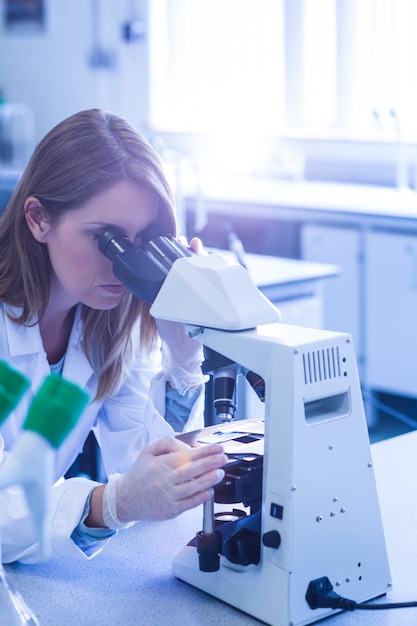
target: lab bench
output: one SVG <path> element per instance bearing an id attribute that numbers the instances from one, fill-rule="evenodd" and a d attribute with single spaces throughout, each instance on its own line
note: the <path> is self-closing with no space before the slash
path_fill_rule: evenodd
<path id="1" fill-rule="evenodd" d="M 102 553 L 90 561 L 53 561 L 36 565 L 11 564 L 6 566 L 7 574 L 36 613 L 42 626 L 61 624 L 65 626 L 113 626 L 120 623 L 126 626 L 141 624 L 195 626 L 224 623 L 230 626 L 261 624 L 257 620 L 175 578 L 171 571 L 172 560 L 202 526 L 202 508 L 198 507 L 173 520 L 161 522 L 142 522 L 127 530 L 121 531 L 109 543 Z M 375 600 L 378 604 L 417 600 L 417 538 L 416 505 L 417 465 L 415 461 L 417 446 L 417 433 L 413 432 L 372 445 L 372 454 L 385 533 L 393 587 L 388 594 Z M 320 623 L 324 626 L 415 626 L 417 619 L 417 607 L 379 611 L 357 611 L 334 614 Z"/>

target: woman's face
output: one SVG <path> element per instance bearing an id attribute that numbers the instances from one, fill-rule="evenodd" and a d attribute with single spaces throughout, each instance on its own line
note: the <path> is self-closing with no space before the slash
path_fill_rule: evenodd
<path id="1" fill-rule="evenodd" d="M 141 244 L 141 232 L 157 220 L 159 201 L 158 195 L 152 190 L 128 180 L 124 180 L 99 194 L 80 207 L 68 211 L 56 225 L 51 226 L 46 220 L 37 226 L 44 231 L 43 235 L 35 234 L 28 220 L 28 223 L 35 237 L 47 245 L 54 274 L 51 285 L 51 304 L 60 308 L 70 308 L 80 302 L 92 308 L 102 310 L 114 308 L 120 301 L 125 289 L 113 273 L 111 262 L 98 249 L 98 239 L 107 227 L 115 227 L 127 234 L 130 240 L 137 244 Z"/>

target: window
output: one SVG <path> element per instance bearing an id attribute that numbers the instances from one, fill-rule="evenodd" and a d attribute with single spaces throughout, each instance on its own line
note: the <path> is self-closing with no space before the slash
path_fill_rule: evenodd
<path id="1" fill-rule="evenodd" d="M 280 0 L 153 0 L 150 4 L 151 106 L 151 125 L 160 130 L 191 132 L 221 132 L 245 129 L 250 132 L 274 132 L 283 123 L 284 107 L 284 48 L 282 4 Z"/>
<path id="2" fill-rule="evenodd" d="M 284 126 L 333 130 L 347 129 L 356 133 L 390 133 L 394 137 L 416 137 L 417 88 L 415 79 L 417 63 L 417 2 L 413 0 L 255 0 L 151 0 L 150 5 L 151 102 L 151 124 L 154 130 L 205 133 L 243 131 L 271 135 L 281 134 Z"/>

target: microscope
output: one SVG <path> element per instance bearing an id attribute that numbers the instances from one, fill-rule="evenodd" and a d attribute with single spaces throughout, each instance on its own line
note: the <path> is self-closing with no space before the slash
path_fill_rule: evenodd
<path id="1" fill-rule="evenodd" d="M 202 527 L 176 557 L 171 567 L 176 577 L 272 626 L 295 626 L 313 623 L 335 613 L 333 608 L 315 608 L 308 591 L 326 578 L 338 594 L 360 603 L 384 594 L 392 587 L 353 342 L 349 334 L 282 324 L 277 309 L 259 292 L 242 265 L 228 263 L 219 253 L 193 257 L 186 249 L 175 259 L 177 243 L 167 236 L 138 247 L 117 231 L 105 233 L 99 243 L 101 251 L 112 260 L 114 273 L 139 297 L 150 297 L 152 316 L 185 324 L 186 333 L 205 347 L 207 371 L 219 381 L 214 393 L 218 423 L 179 437 L 194 446 L 220 442 L 228 455 L 224 479 L 214 490 L 214 498 L 204 505 Z M 234 421 L 233 380 L 242 373 L 260 393 L 260 415 Z M 145 273 L 144 290 L 139 286 Z"/>

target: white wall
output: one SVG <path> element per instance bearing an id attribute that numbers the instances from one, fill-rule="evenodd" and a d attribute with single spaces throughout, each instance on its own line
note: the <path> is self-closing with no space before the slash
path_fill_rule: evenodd
<path id="1" fill-rule="evenodd" d="M 146 132 L 146 122 L 148 114 L 148 73 L 146 35 L 143 42 L 129 45 L 122 39 L 122 24 L 137 17 L 143 19 L 146 28 L 148 0 L 45 0 L 46 14 L 46 28 L 39 32 L 13 32 L 6 30 L 3 18 L 0 25 L 0 87 L 8 103 L 26 103 L 32 107 L 35 120 L 35 138 L 36 142 L 59 121 L 81 109 L 96 107 L 106 108 L 126 117 L 138 128 Z M 115 64 L 113 68 L 92 68 L 90 62 L 91 50 L 98 47 L 115 55 Z"/>

